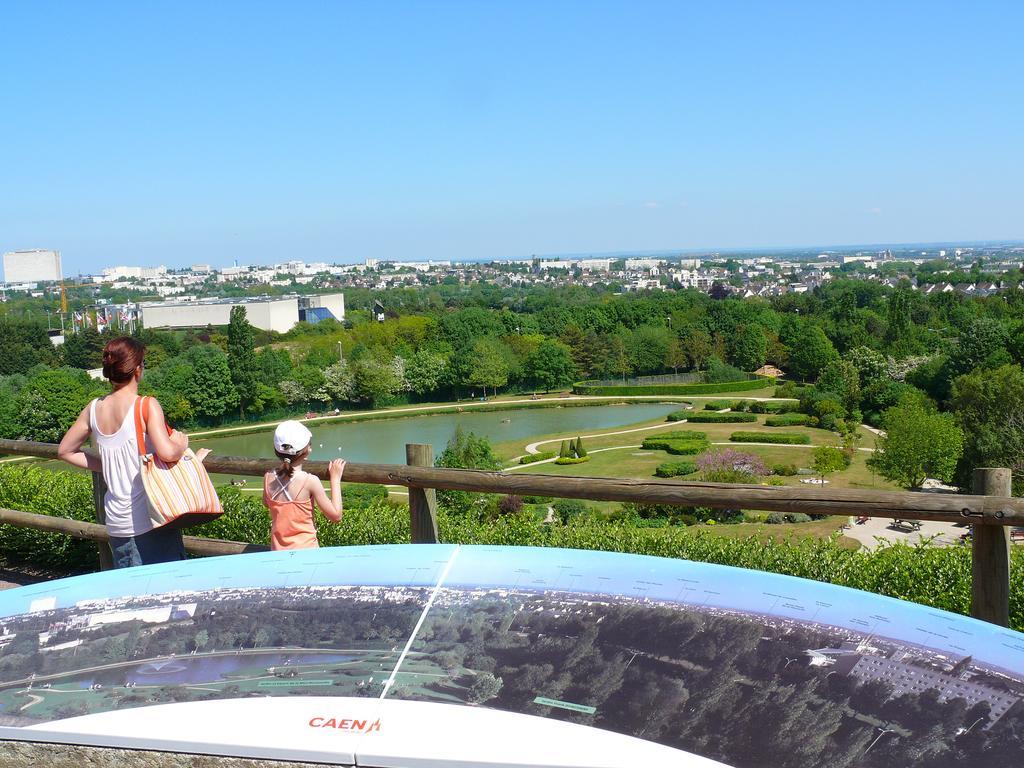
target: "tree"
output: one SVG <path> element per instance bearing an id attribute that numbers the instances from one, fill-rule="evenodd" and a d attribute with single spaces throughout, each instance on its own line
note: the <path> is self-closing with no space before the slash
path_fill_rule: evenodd
<path id="1" fill-rule="evenodd" d="M 767 353 L 767 339 L 760 325 L 752 324 L 740 325 L 728 340 L 727 351 L 728 362 L 746 372 L 752 372 L 764 365 Z"/>
<path id="2" fill-rule="evenodd" d="M 369 404 L 373 408 L 378 407 L 382 401 L 394 396 L 398 390 L 400 383 L 393 366 L 390 361 L 385 362 L 371 357 L 364 357 L 354 364 L 353 394 L 361 402 Z"/>
<path id="3" fill-rule="evenodd" d="M 3 341 L 3 352 L 0 356 L 0 375 L 21 374 L 27 373 L 32 367 L 41 363 L 50 364 L 56 360 L 57 354 L 43 326 L 39 323 L 18 321 L 7 317 L 0 317 L 0 337 Z M 73 334 L 68 339 L 73 339 Z"/>
<path id="4" fill-rule="evenodd" d="M 254 363 L 258 375 L 262 383 L 271 387 L 275 387 L 283 381 L 291 376 L 293 369 L 293 363 L 287 350 L 281 349 L 277 350 L 266 347 L 256 353 Z"/>
<path id="5" fill-rule="evenodd" d="M 444 355 L 427 349 L 421 349 L 412 354 L 406 362 L 405 375 L 410 391 L 419 396 L 423 396 L 435 391 L 440 387 L 444 379 L 447 360 Z"/>
<path id="6" fill-rule="evenodd" d="M 226 355 L 217 347 L 211 344 L 192 346 L 184 356 L 192 368 L 192 376 L 186 387 L 185 395 L 197 416 L 211 421 L 221 419 L 225 414 L 238 406 L 238 394 L 233 385 Z"/>
<path id="7" fill-rule="evenodd" d="M 227 355 L 231 378 L 237 392 L 240 414 L 243 418 L 247 409 L 258 412 L 263 409 L 263 404 L 259 397 L 259 377 L 255 362 L 253 330 L 247 319 L 245 306 L 238 305 L 231 308 L 229 317 Z"/>
<path id="8" fill-rule="evenodd" d="M 468 374 L 466 381 L 469 385 L 482 387 L 485 398 L 487 389 L 490 386 L 494 392 L 508 382 L 509 366 L 500 343 L 496 339 L 484 338 L 476 341 L 472 346 L 474 363 Z"/>
<path id="9" fill-rule="evenodd" d="M 467 701 L 471 704 L 481 704 L 496 696 L 500 691 L 504 682 L 501 677 L 497 677 L 489 672 L 480 672 L 475 676 L 474 681 L 469 688 L 467 695 Z"/>
<path id="10" fill-rule="evenodd" d="M 572 449 L 569 440 L 562 440 L 560 447 L 559 454 L 559 458 L 572 458 Z"/>
<path id="11" fill-rule="evenodd" d="M 643 375 L 659 373 L 663 370 L 667 354 L 674 337 L 669 329 L 660 325 L 644 325 L 637 328 L 630 333 L 626 342 L 629 349 L 633 369 L 637 375 Z"/>
<path id="12" fill-rule="evenodd" d="M 577 457 L 582 458 L 588 455 L 586 450 L 582 442 L 581 437 L 577 436 L 575 444 L 575 450 Z"/>
<path id="13" fill-rule="evenodd" d="M 327 394 L 336 402 L 343 402 L 351 399 L 354 391 L 354 374 L 346 362 L 342 360 L 334 363 L 323 370 L 324 386 Z"/>
<path id="14" fill-rule="evenodd" d="M 988 318 L 980 318 L 970 323 L 963 331 L 949 357 L 949 374 L 951 378 L 968 373 L 979 367 L 994 368 L 1010 363 L 1011 359 L 1007 347 L 1009 343 L 1009 336 L 1006 329 L 999 321 Z"/>
<path id="15" fill-rule="evenodd" d="M 92 327 L 84 327 L 76 332 L 67 334 L 62 350 L 66 364 L 72 367 L 87 370 L 96 369 L 102 367 L 102 353 L 105 343 L 105 337 Z"/>
<path id="16" fill-rule="evenodd" d="M 840 358 L 835 358 L 824 367 L 817 381 L 816 385 L 819 390 L 836 395 L 849 414 L 858 409 L 861 397 L 861 391 L 858 371 L 850 361 Z"/>
<path id="17" fill-rule="evenodd" d="M 886 359 L 882 354 L 866 346 L 859 346 L 848 352 L 845 357 L 856 370 L 860 384 L 865 388 L 885 378 L 886 370 Z"/>
<path id="18" fill-rule="evenodd" d="M 531 352 L 524 362 L 523 367 L 524 376 L 546 392 L 571 385 L 576 375 L 576 368 L 570 350 L 560 341 L 545 339 Z"/>
<path id="19" fill-rule="evenodd" d="M 905 348 L 910 341 L 910 334 L 912 326 L 911 309 L 912 296 L 910 287 L 901 286 L 889 297 L 887 311 L 887 326 L 885 340 L 888 347 Z"/>
<path id="20" fill-rule="evenodd" d="M 465 432 L 461 427 L 457 427 L 443 452 L 435 461 L 436 467 L 475 469 L 494 471 L 501 469 L 501 462 L 494 453 L 487 438 L 478 436 L 471 432 Z M 449 511 L 460 514 L 466 514 L 473 510 L 482 501 L 486 499 L 485 495 L 461 491 L 438 489 L 437 496 L 439 505 Z"/>
<path id="21" fill-rule="evenodd" d="M 29 380 L 18 394 L 16 424 L 19 438 L 52 443 L 59 442 L 67 430 L 75 421 L 82 410 L 93 396 L 104 394 L 106 389 L 100 382 L 92 382 L 84 372 L 63 368 L 52 370 L 43 370 Z"/>
<path id="22" fill-rule="evenodd" d="M 951 415 L 937 413 L 929 401 L 921 396 L 907 395 L 899 403 L 883 413 L 881 422 L 885 435 L 879 439 L 876 451 L 868 461 L 869 465 L 887 479 L 909 488 L 919 488 L 927 478 L 935 478 L 945 482 L 950 481 L 964 448 L 964 434 Z"/>
<path id="23" fill-rule="evenodd" d="M 814 381 L 829 362 L 837 358 L 838 354 L 831 342 L 820 327 L 812 325 L 800 332 L 795 341 L 790 347 L 790 354 L 789 361 L 790 369 L 796 376 L 805 381 Z"/>
<path id="24" fill-rule="evenodd" d="M 813 457 L 812 468 L 819 476 L 824 485 L 826 475 L 845 469 L 846 465 L 846 460 L 842 450 L 833 446 L 823 445 L 817 447 L 813 452 Z"/>
<path id="25" fill-rule="evenodd" d="M 980 371 L 957 378 L 953 381 L 950 405 L 958 423 L 966 435 L 963 454 L 956 470 L 956 482 L 963 488 L 969 488 L 973 469 L 979 467 L 1009 467 L 1013 472 L 1014 495 L 1024 495 L 1024 371 L 1019 365 L 1006 365 L 991 371 Z"/>
<path id="26" fill-rule="evenodd" d="M 708 332 L 697 327 L 688 333 L 681 340 L 684 352 L 693 368 L 698 371 L 702 369 L 713 353 L 713 340 Z"/>
<path id="27" fill-rule="evenodd" d="M 679 367 L 685 367 L 688 363 L 688 357 L 679 339 L 677 338 L 671 341 L 668 348 L 664 362 L 665 366 L 673 369 L 674 373 L 678 373 Z"/>

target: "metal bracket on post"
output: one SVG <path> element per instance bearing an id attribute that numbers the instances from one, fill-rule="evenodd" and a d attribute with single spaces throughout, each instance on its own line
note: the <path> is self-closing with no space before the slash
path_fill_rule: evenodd
<path id="1" fill-rule="evenodd" d="M 95 517 L 98 524 L 105 525 L 104 497 L 108 489 L 101 472 L 92 472 L 92 481 Z M 99 562 L 101 570 L 109 570 L 114 568 L 112 555 L 109 544 L 105 541 L 97 543 Z"/>
<path id="2" fill-rule="evenodd" d="M 411 537 L 412 543 L 438 543 L 436 491 L 429 489 L 409 486 L 409 500 Z M 428 444 L 406 444 L 407 466 L 433 467 L 433 446 Z"/>
<path id="3" fill-rule="evenodd" d="M 1005 525 L 989 524 L 973 524 L 972 529 L 972 596 L 971 613 L 972 617 L 1003 626 L 1009 626 L 1009 589 L 1010 543 L 1009 531 Z M 972 492 L 977 495 L 1008 497 L 1012 496 L 1012 474 L 1009 468 L 979 468 L 974 470 L 972 480 Z"/>

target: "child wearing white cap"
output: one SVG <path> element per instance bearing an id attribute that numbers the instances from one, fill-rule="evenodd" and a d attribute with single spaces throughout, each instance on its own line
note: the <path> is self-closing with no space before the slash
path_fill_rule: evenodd
<path id="1" fill-rule="evenodd" d="M 319 547 L 313 516 L 314 502 L 330 521 L 340 522 L 343 513 L 340 483 L 346 462 L 342 459 L 334 459 L 329 465 L 331 495 L 329 499 L 319 478 L 303 471 L 301 467 L 310 452 L 311 431 L 298 421 L 285 421 L 278 425 L 274 435 L 274 450 L 283 463 L 278 469 L 265 474 L 263 500 L 271 515 L 271 546 L 272 550 L 312 548 Z"/>

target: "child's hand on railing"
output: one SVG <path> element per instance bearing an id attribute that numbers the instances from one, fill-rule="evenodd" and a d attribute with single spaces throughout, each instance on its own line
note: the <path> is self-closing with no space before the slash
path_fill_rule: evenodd
<path id="1" fill-rule="evenodd" d="M 341 480 L 347 461 L 343 459 L 335 459 L 330 462 L 328 467 L 329 473 L 330 480 Z"/>

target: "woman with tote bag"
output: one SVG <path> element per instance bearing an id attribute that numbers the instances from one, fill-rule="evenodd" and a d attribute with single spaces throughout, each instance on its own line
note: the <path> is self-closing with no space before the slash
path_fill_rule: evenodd
<path id="1" fill-rule="evenodd" d="M 136 421 L 138 389 L 143 373 L 145 348 L 135 337 L 120 337 L 108 342 L 103 353 L 103 373 L 112 385 L 113 393 L 92 401 L 82 412 L 60 443 L 57 456 L 71 465 L 102 473 L 107 486 L 104 502 L 107 529 L 115 567 L 119 568 L 185 559 L 185 553 L 180 530 L 170 526 L 155 527 L 142 475 L 140 453 L 152 454 L 168 464 L 180 461 L 188 449 L 188 435 L 167 427 L 163 411 L 155 398 L 149 398 L 143 449 L 138 443 Z M 91 458 L 81 450 L 91 434 L 99 453 L 99 459 Z M 194 455 L 201 462 L 209 450 L 202 449 Z"/>

